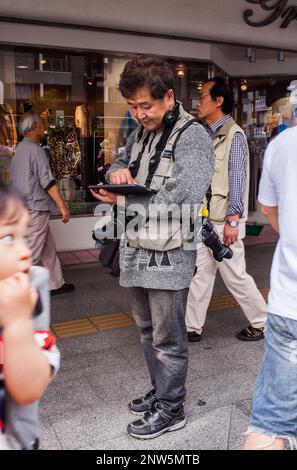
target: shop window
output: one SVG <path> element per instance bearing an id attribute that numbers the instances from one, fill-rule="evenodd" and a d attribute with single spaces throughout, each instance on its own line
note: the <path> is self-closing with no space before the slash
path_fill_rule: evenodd
<path id="1" fill-rule="evenodd" d="M 8 115 L 10 120 L 9 129 L 9 137 L 5 136 L 0 143 L 6 143 L 11 151 L 21 137 L 17 135 L 17 126 L 20 116 L 25 112 L 31 110 L 40 113 L 48 126 L 41 144 L 47 153 L 57 183 L 73 214 L 78 214 L 92 212 L 92 206 L 96 204 L 86 186 L 103 180 L 106 171 L 112 162 L 117 158 L 129 135 L 138 125 L 128 109 L 126 102 L 121 95 L 118 88 L 121 73 L 130 56 L 90 53 L 63 52 L 51 49 L 5 48 L 0 49 L 0 64 L 3 59 L 5 71 L 4 88 L 4 98 L 0 118 L 8 124 Z M 183 102 L 186 111 L 195 112 L 197 94 L 202 83 L 209 77 L 209 64 L 205 62 L 183 61 L 170 59 L 176 78 L 176 97 Z M 5 180 L 9 180 L 10 157 L 5 160 Z"/>

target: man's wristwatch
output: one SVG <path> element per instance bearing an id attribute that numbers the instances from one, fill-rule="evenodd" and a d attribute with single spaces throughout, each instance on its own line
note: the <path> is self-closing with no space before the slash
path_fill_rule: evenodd
<path id="1" fill-rule="evenodd" d="M 233 220 L 226 219 L 226 223 L 228 223 L 232 228 L 236 228 L 239 224 L 239 219 L 231 219 Z"/>

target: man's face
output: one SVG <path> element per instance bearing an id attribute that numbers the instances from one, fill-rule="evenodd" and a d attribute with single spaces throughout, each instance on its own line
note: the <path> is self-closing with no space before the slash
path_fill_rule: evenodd
<path id="1" fill-rule="evenodd" d="M 35 134 L 35 136 L 36 140 L 40 140 L 44 135 L 45 129 L 46 129 L 45 122 L 41 119 L 39 122 L 34 124 L 33 131 Z"/>
<path id="2" fill-rule="evenodd" d="M 0 257 L 1 261 L 0 266 L 0 280 L 3 280 L 20 272 L 28 272 L 28 271 L 32 264 L 32 255 L 30 250 L 27 245 L 26 239 L 27 229 L 29 218 L 29 213 L 22 208 L 16 211 L 16 205 L 14 201 L 9 202 L 8 207 L 4 214 L 1 215 L 0 224 Z"/>
<path id="3" fill-rule="evenodd" d="M 174 106 L 174 94 L 173 90 L 168 90 L 166 94 L 162 100 L 152 98 L 150 91 L 148 87 L 145 87 L 138 89 L 134 96 L 126 101 L 131 110 L 133 117 L 139 121 L 144 127 L 146 129 L 150 131 L 156 130 L 162 126 L 162 122 L 164 115 L 167 111 L 172 110 Z"/>
<path id="4" fill-rule="evenodd" d="M 222 103 L 223 98 L 221 97 L 217 98 L 214 102 L 210 94 L 210 91 L 214 85 L 214 82 L 208 82 L 202 86 L 202 89 L 199 97 L 197 101 L 197 113 L 199 118 L 206 121 L 210 121 L 215 120 L 219 111 L 220 113 L 220 107 Z"/>

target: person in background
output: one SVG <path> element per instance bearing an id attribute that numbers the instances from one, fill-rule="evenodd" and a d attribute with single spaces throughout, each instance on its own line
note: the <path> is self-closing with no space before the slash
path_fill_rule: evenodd
<path id="1" fill-rule="evenodd" d="M 26 236 L 29 214 L 20 197 L 15 191 L 0 182 L 0 338 L 0 450 L 30 450 L 37 449 L 39 445 L 38 414 L 38 401 L 59 368 L 60 355 L 56 345 L 56 341 L 50 331 L 49 320 L 49 298 L 47 286 L 48 278 L 48 273 L 46 269 L 39 267 L 32 267 L 32 254 L 26 242 Z"/>
<path id="2" fill-rule="evenodd" d="M 32 252 L 33 262 L 34 266 L 40 264 L 48 269 L 50 274 L 50 287 L 52 295 L 72 292 L 75 288 L 74 284 L 65 283 L 60 262 L 57 255 L 54 240 L 50 230 L 49 223 L 50 211 L 57 205 L 61 213 L 63 223 L 67 223 L 70 218 L 70 212 L 60 193 L 52 174 L 45 151 L 39 145 L 40 140 L 44 133 L 45 127 L 44 123 L 38 114 L 31 112 L 27 112 L 21 117 L 19 126 L 20 132 L 24 137 L 21 143 L 16 147 L 14 156 L 12 160 L 11 169 L 12 184 L 22 195 L 29 210 L 30 216 L 30 220 L 28 228 L 28 244 Z"/>
<path id="3" fill-rule="evenodd" d="M 245 251 L 243 242 L 248 211 L 249 167 L 249 157 L 247 141 L 243 131 L 231 117 L 234 102 L 232 93 L 222 78 L 216 77 L 203 84 L 197 105 L 198 117 L 205 122 L 213 141 L 215 156 L 215 172 L 204 204 L 209 210 L 209 215 L 215 230 L 223 242 L 231 246 L 233 257 L 219 262 L 215 260 L 210 249 L 203 244 L 199 244 L 197 256 L 197 270 L 190 287 L 187 306 L 186 319 L 189 342 L 195 342 L 200 341 L 218 269 L 225 284 L 242 309 L 250 324 L 237 334 L 237 339 L 245 341 L 257 341 L 264 338 L 264 324 L 266 317 L 266 304 L 253 279 L 246 271 Z"/>
<path id="4" fill-rule="evenodd" d="M 265 327 L 265 353 L 254 391 L 250 423 L 243 449 L 248 450 L 281 450 L 286 449 L 297 450 L 297 232 L 296 228 L 297 214 L 297 188 L 296 183 L 297 165 L 296 154 L 297 126 L 285 131 L 270 142 L 265 154 L 258 199 L 263 213 L 280 236 L 274 254 L 270 277 L 270 289 L 268 301 L 268 315 Z"/>

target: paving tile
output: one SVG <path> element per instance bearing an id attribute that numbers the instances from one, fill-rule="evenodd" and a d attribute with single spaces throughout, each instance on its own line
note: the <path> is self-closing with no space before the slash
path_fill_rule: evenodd
<path id="1" fill-rule="evenodd" d="M 233 450 L 241 450 L 244 440 L 244 434 L 248 427 L 249 421 L 249 417 L 244 414 L 240 409 L 233 405 L 231 417 L 231 421 L 229 437 L 228 449 Z"/>
<path id="2" fill-rule="evenodd" d="M 40 449 L 43 450 L 62 450 L 62 447 L 56 435 L 54 430 L 49 421 L 47 418 L 41 417 L 40 420 Z"/>
<path id="3" fill-rule="evenodd" d="M 137 449 L 142 450 L 199 450 L 210 450 L 227 449 L 231 410 L 231 405 L 217 408 L 195 418 L 190 416 L 185 427 L 177 431 L 166 433 L 155 439 L 147 440 L 148 441 L 134 439 L 134 444 Z"/>
<path id="4" fill-rule="evenodd" d="M 187 389 L 186 410 L 188 415 L 195 416 L 208 411 L 219 407 L 233 404 L 251 398 L 253 391 L 256 378 L 256 375 L 254 374 L 246 368 L 238 369 L 231 371 L 220 373 L 219 365 L 217 372 L 211 376 L 200 378 L 187 384 Z"/>
<path id="5" fill-rule="evenodd" d="M 127 404 L 132 399 L 143 395 L 144 392 L 148 391 L 151 387 L 148 375 L 144 378 L 130 368 L 125 368 L 125 364 L 122 364 L 122 368 L 114 373 L 112 371 L 100 373 L 98 368 L 98 375 L 93 372 L 88 375 L 88 380 L 99 398 L 101 400 L 108 404 L 120 400 L 126 399 Z"/>
<path id="6" fill-rule="evenodd" d="M 243 400 L 236 403 L 236 405 L 240 410 L 243 413 L 248 417 L 249 417 L 251 413 L 252 403 L 252 399 L 246 399 L 248 400 Z"/>
<path id="7" fill-rule="evenodd" d="M 86 250 L 78 250 L 71 253 L 78 258 L 81 263 L 87 263 L 97 261 L 93 255 Z"/>
<path id="8" fill-rule="evenodd" d="M 94 442 L 92 446 L 83 448 L 77 450 L 133 450 L 137 450 L 131 441 L 131 439 L 127 436 L 123 436 L 121 437 L 120 437 L 105 441 L 98 439 L 98 441 L 94 440 Z"/>
<path id="9" fill-rule="evenodd" d="M 55 336 L 59 338 L 63 338 L 67 337 L 76 336 L 83 334 L 90 333 L 96 333 L 97 329 L 90 321 L 87 317 L 86 319 L 82 319 L 78 320 L 64 322 L 54 323 L 51 324 L 51 328 Z"/>
<path id="10" fill-rule="evenodd" d="M 59 253 L 58 255 L 65 265 L 70 265 L 79 264 L 82 262 L 71 252 L 66 252 L 62 253 Z"/>
<path id="11" fill-rule="evenodd" d="M 101 314 L 106 314 L 121 311 L 120 305 L 120 301 L 115 302 L 113 299 L 117 300 L 119 295 L 117 291 L 113 289 L 107 289 L 103 295 L 92 287 L 74 283 L 76 284 L 76 290 L 70 294 L 58 295 L 52 298 L 52 322 L 55 323 L 80 319 Z"/>
<path id="12" fill-rule="evenodd" d="M 60 416 L 51 416 L 50 421 L 61 444 L 64 449 L 70 449 L 95 448 L 102 442 L 103 442 L 125 437 L 127 424 L 132 420 L 126 404 L 118 403 L 118 406 L 111 407 L 107 406 L 89 407 L 79 412 L 61 414 Z"/>
<path id="13" fill-rule="evenodd" d="M 190 348 L 189 357 L 189 366 L 201 377 L 208 376 L 214 374 L 218 371 L 218 364 L 220 372 L 229 371 L 239 368 L 248 367 L 255 373 L 259 368 L 263 357 L 264 347 L 263 342 L 247 342 L 237 341 L 237 343 L 226 345 L 221 343 L 219 344 L 214 341 L 210 349 L 203 349 L 202 339 L 201 343 L 201 347 L 198 352 L 197 348 Z"/>
<path id="14" fill-rule="evenodd" d="M 40 401 L 40 408 L 43 415 L 47 417 L 58 416 L 65 412 L 73 412 L 81 410 L 84 410 L 97 404 L 101 401 L 98 395 L 94 391 L 88 380 L 88 373 L 84 372 L 80 377 L 80 381 L 75 382 L 71 381 L 60 382 L 60 381 L 55 382 L 55 380 L 51 383 Z"/>
<path id="15" fill-rule="evenodd" d="M 67 338 L 57 341 L 64 358 L 78 354 L 86 356 L 89 353 L 97 352 L 101 351 L 106 353 L 104 357 L 112 355 L 114 351 L 119 351 L 121 355 L 124 351 L 126 352 L 129 348 L 133 348 L 135 343 L 139 341 L 139 335 L 135 325 L 116 330 L 107 331 L 86 335 L 82 338 Z"/>

